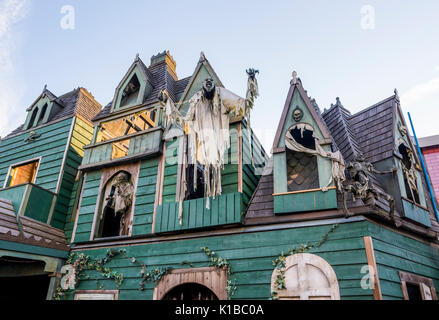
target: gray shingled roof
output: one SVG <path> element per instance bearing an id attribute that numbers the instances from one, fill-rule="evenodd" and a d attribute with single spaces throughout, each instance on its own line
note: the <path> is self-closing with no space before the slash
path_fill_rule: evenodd
<path id="1" fill-rule="evenodd" d="M 46 88 L 44 92 L 49 92 L 52 96 L 56 103 L 63 107 L 62 109 L 48 119 L 48 123 L 74 114 L 76 109 L 77 103 L 79 97 L 80 87 L 58 97 L 57 97 L 51 93 Z M 25 130 L 23 130 L 24 123 L 7 135 L 5 138 L 15 135 Z"/>
<path id="2" fill-rule="evenodd" d="M 139 59 L 141 61 L 141 65 L 147 70 L 147 74 L 151 81 L 153 86 L 153 89 L 149 95 L 145 99 L 144 104 L 150 104 L 158 102 L 158 95 L 160 91 L 166 89 L 170 96 L 173 101 L 179 101 L 191 77 L 189 77 L 179 80 L 174 80 L 169 71 L 168 72 L 168 67 L 165 61 L 155 64 L 147 68 L 141 60 Z M 112 102 L 109 102 L 93 120 L 95 121 L 100 120 L 108 116 L 111 110 Z"/>

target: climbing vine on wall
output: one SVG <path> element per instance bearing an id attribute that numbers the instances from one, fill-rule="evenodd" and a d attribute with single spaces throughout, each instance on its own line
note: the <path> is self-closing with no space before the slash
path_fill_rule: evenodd
<path id="1" fill-rule="evenodd" d="M 217 256 L 215 252 L 210 250 L 208 247 L 202 247 L 200 248 L 210 259 L 212 267 L 213 266 L 214 266 L 219 269 L 225 269 L 227 272 L 228 277 L 227 278 L 227 283 L 226 287 L 228 299 L 229 299 L 235 294 L 236 290 L 236 281 L 233 276 L 232 268 L 229 262 L 225 259 L 221 257 Z"/>
<path id="2" fill-rule="evenodd" d="M 107 251 L 105 258 L 93 259 L 85 254 L 83 253 L 75 254 L 77 253 L 71 253 L 67 261 L 66 260 L 66 265 L 71 265 L 73 268 L 73 274 L 75 286 L 82 280 L 90 279 L 90 277 L 84 272 L 92 270 L 99 272 L 104 278 L 109 279 L 113 279 L 118 288 L 122 284 L 123 280 L 123 274 L 113 270 L 110 268 L 104 266 L 120 253 L 111 249 Z M 60 300 L 64 293 L 72 290 L 68 289 L 63 289 L 60 284 L 56 290 L 54 296 L 54 300 Z M 97 286 L 99 290 L 101 287 L 97 278 L 96 279 Z"/>
<path id="3" fill-rule="evenodd" d="M 329 236 L 338 226 L 338 224 L 334 224 L 330 229 L 322 238 L 322 239 L 315 243 L 309 244 L 311 243 L 300 244 L 299 246 L 292 249 L 288 249 L 286 253 L 282 252 L 278 257 L 273 260 L 273 264 L 279 271 L 275 280 L 274 285 L 275 290 L 271 291 L 271 299 L 277 299 L 278 290 L 282 290 L 286 289 L 285 280 L 285 273 L 286 261 L 287 257 L 294 254 L 303 253 L 315 248 L 318 248 L 326 242 Z"/>

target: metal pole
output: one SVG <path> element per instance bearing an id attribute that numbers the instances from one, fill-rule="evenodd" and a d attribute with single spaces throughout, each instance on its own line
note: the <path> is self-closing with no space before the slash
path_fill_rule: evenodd
<path id="1" fill-rule="evenodd" d="M 439 222 L 438 211 L 438 210 L 436 206 L 436 199 L 433 193 L 426 167 L 423 158 L 415 131 L 410 114 L 408 111 L 408 115 L 411 126 L 417 149 L 421 163 L 426 180 L 428 189 L 432 200 L 434 210 L 437 222 L 438 220 Z"/>

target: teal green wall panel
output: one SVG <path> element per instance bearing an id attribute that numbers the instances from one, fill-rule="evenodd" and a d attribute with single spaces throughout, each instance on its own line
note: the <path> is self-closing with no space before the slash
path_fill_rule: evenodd
<path id="1" fill-rule="evenodd" d="M 193 239 L 186 239 L 156 242 L 152 243 L 125 247 L 129 256 L 134 256 L 139 261 L 150 267 L 172 267 L 177 269 L 190 267 L 186 263 L 191 263 L 193 267 L 204 267 L 209 265 L 209 259 L 199 248 L 205 245 L 230 262 L 237 284 L 237 290 L 232 299 L 269 299 L 271 275 L 274 268 L 272 261 L 281 253 L 307 242 L 317 242 L 328 232 L 332 225 L 318 226 L 253 232 Z M 338 278 L 342 299 L 373 299 L 372 291 L 368 289 L 362 289 L 360 283 L 363 276 L 361 269 L 367 262 L 364 246 L 363 236 L 368 234 L 367 222 L 354 222 L 342 224 L 329 236 L 328 240 L 320 247 L 309 252 L 319 255 L 330 263 Z M 154 285 L 151 281 L 146 283 L 144 292 L 137 290 L 140 283 L 140 267 L 122 256 L 117 256 L 106 265 L 124 274 L 124 281 L 119 289 L 119 299 L 152 299 Z M 115 281 L 103 279 L 99 273 L 90 273 L 91 279 L 80 281 L 78 289 L 96 289 L 96 276 L 105 289 L 116 289 Z M 100 258 L 105 256 L 106 249 L 91 249 L 83 252 L 93 257 Z"/>
<path id="2" fill-rule="evenodd" d="M 330 209 L 337 209 L 337 204 L 336 189 L 331 189 L 325 192 L 321 191 L 308 192 L 280 195 L 274 195 L 274 213 L 277 214 L 312 211 Z"/>

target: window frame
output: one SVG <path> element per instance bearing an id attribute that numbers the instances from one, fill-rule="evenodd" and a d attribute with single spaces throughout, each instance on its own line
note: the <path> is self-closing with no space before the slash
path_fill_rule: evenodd
<path id="1" fill-rule="evenodd" d="M 3 188 L 3 189 L 11 187 L 11 186 L 8 186 L 7 186 L 9 178 L 10 175 L 13 168 L 16 167 L 23 166 L 30 163 L 34 162 L 38 162 L 35 174 L 35 180 L 32 182 L 28 182 L 31 184 L 35 184 L 39 171 L 41 163 L 42 158 L 41 156 L 36 158 L 26 160 L 16 163 L 9 165 L 9 167 L 4 181 Z M 16 187 L 14 186 L 12 186 L 12 187 Z"/>
<path id="2" fill-rule="evenodd" d="M 118 300 L 119 296 L 119 290 L 77 290 L 75 293 L 74 300 L 101 300 L 102 302 L 102 299 L 79 299 L 79 296 L 82 295 L 86 295 L 90 296 L 98 294 L 105 295 L 112 295 L 113 297 L 114 298 L 110 300 Z"/>
<path id="3" fill-rule="evenodd" d="M 404 300 L 409 300 L 408 292 L 407 287 L 407 283 L 419 286 L 419 288 L 422 298 L 422 300 L 426 300 L 424 291 L 422 287 L 422 284 L 426 285 L 430 290 L 431 294 L 432 300 L 437 300 L 436 290 L 435 289 L 434 284 L 432 279 L 417 275 L 401 271 L 398 271 L 399 276 L 401 281 L 401 289 L 403 294 Z"/>

